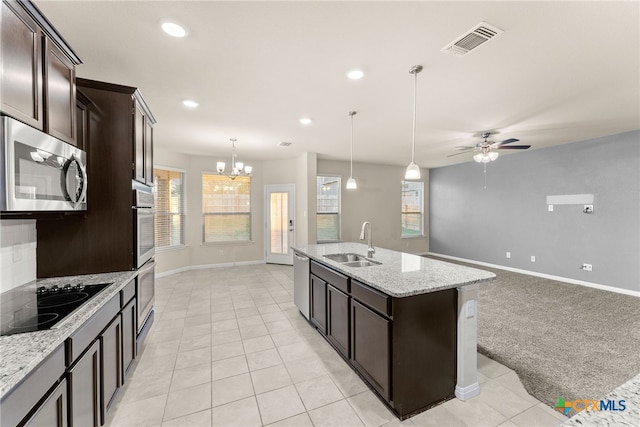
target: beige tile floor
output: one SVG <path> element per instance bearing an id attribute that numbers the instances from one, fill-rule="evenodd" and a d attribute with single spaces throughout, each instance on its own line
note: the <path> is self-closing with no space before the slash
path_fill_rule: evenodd
<path id="1" fill-rule="evenodd" d="M 293 303 L 293 269 L 289 266 L 267 265 L 244 266 L 191 271 L 156 280 L 156 320 L 135 370 L 119 394 L 107 420 L 108 426 L 364 426 L 556 426 L 566 418 L 528 395 L 513 371 L 480 354 L 478 363 L 482 394 L 465 402 L 454 399 L 402 422 L 386 408 L 318 333 L 302 317 Z"/>

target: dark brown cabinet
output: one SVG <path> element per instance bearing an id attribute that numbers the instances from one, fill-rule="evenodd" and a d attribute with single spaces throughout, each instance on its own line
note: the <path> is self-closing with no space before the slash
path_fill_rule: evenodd
<path id="1" fill-rule="evenodd" d="M 42 110 L 43 103 L 42 42 L 42 32 L 39 26 L 17 2 L 10 2 L 2 0 L 2 4 L 0 34 L 2 64 L 1 77 L 1 111 L 21 121 L 42 130 L 44 125 L 44 118 Z"/>
<path id="2" fill-rule="evenodd" d="M 76 97 L 75 74 L 75 65 L 54 42 L 45 37 L 44 42 L 44 90 L 45 132 L 69 143 L 76 145 Z"/>
<path id="3" fill-rule="evenodd" d="M 70 391 L 70 409 L 71 427 L 100 427 L 100 397 L 101 391 L 100 356 L 100 340 L 96 340 L 78 360 L 69 371 Z"/>
<path id="4" fill-rule="evenodd" d="M 67 407 L 67 382 L 64 380 L 61 382 L 24 425 L 26 427 L 64 427 L 68 426 Z"/>
<path id="5" fill-rule="evenodd" d="M 153 185 L 153 125 L 155 122 L 153 118 L 145 107 L 144 103 L 135 100 L 134 139 L 134 179 L 142 183 L 149 185 Z"/>
<path id="6" fill-rule="evenodd" d="M 113 401 L 122 384 L 122 324 L 121 317 L 119 314 L 105 330 L 100 337 L 101 345 L 101 371 L 102 379 L 101 412 L 102 422 L 105 422 L 107 413 L 110 408 Z"/>
<path id="7" fill-rule="evenodd" d="M 31 2 L 22 2 L 3 0 L 1 13 L 0 38 L 2 62 L 1 73 L 1 107 L 2 112 L 67 142 L 76 145 L 75 66 L 82 62 Z"/>
<path id="8" fill-rule="evenodd" d="M 386 294 L 355 279 L 315 261 L 310 262 L 310 321 L 335 349 L 370 386 L 399 418 L 404 419 L 452 397 L 455 391 L 456 375 L 457 290 L 451 289 L 397 298 Z"/>
<path id="9" fill-rule="evenodd" d="M 318 329 L 323 335 L 326 335 L 326 313 L 327 309 L 326 296 L 327 289 L 326 282 L 319 278 L 311 274 L 310 281 L 310 320 Z"/>
<path id="10" fill-rule="evenodd" d="M 327 326 L 327 340 L 346 358 L 350 358 L 350 333 L 349 329 L 351 323 L 349 313 L 350 297 L 330 284 L 327 287 L 327 315 L 328 319 Z"/>
<path id="11" fill-rule="evenodd" d="M 136 299 L 134 298 L 126 304 L 122 311 L 122 368 L 123 382 L 130 370 L 136 357 L 136 337 L 137 333 L 136 326 Z"/>
<path id="12" fill-rule="evenodd" d="M 89 181 L 87 196 L 87 212 L 83 217 L 42 220 L 38 223 L 37 274 L 39 278 L 135 270 L 138 266 L 135 244 L 137 240 L 134 219 L 132 181 L 137 179 L 152 183 L 153 154 L 152 127 L 155 121 L 137 88 L 77 78 L 78 103 L 73 106 L 83 111 L 84 143 L 88 155 L 87 170 Z M 49 254 L 64 252 L 65 257 L 50 257 Z M 145 176 L 145 166 L 149 173 Z M 143 155 L 138 159 L 138 152 Z"/>
<path id="13" fill-rule="evenodd" d="M 354 366 L 368 381 L 385 400 L 390 400 L 390 347 L 391 335 L 390 320 L 376 313 L 357 301 L 353 299 L 351 303 L 352 310 L 351 314 L 352 326 L 352 362 Z"/>

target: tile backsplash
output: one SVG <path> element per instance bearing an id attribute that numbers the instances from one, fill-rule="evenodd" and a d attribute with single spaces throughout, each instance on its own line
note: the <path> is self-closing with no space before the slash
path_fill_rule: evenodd
<path id="1" fill-rule="evenodd" d="M 5 292 L 25 284 L 36 280 L 37 271 L 36 256 L 37 239 L 36 220 L 0 220 L 0 292 Z"/>

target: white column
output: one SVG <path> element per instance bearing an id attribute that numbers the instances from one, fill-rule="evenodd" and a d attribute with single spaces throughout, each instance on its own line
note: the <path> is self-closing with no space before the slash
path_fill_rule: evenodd
<path id="1" fill-rule="evenodd" d="M 455 390 L 456 397 L 461 400 L 467 400 L 479 394 L 480 390 L 477 373 L 477 310 L 478 284 L 472 284 L 458 288 L 458 311 L 457 334 L 457 382 Z"/>

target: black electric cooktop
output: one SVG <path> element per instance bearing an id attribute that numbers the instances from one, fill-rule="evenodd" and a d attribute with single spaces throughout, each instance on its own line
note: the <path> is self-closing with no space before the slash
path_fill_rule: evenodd
<path id="1" fill-rule="evenodd" d="M 31 286 L 10 291 L 2 295 L 0 318 L 0 336 L 50 329 L 112 283 L 86 285 L 82 284 L 71 285 L 67 284 L 62 286 L 54 285 L 46 287 L 39 287 Z"/>

